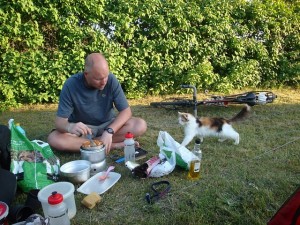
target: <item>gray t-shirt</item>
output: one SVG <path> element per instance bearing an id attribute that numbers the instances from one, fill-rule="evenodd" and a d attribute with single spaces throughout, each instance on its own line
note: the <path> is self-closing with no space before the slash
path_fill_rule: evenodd
<path id="1" fill-rule="evenodd" d="M 105 88 L 101 90 L 90 88 L 85 85 L 83 73 L 77 73 L 66 80 L 64 85 L 60 94 L 59 104 L 57 113 L 57 117 L 68 118 L 69 122 L 82 122 L 89 125 L 99 125 L 108 121 L 112 119 L 115 115 L 114 106 L 119 112 L 129 107 L 128 102 L 120 84 L 114 74 L 110 73 Z"/>

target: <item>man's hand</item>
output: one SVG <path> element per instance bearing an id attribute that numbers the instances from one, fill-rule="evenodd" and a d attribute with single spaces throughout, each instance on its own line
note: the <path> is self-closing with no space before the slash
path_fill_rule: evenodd
<path id="1" fill-rule="evenodd" d="M 80 137 L 80 136 L 84 136 L 88 134 L 92 134 L 92 132 L 90 128 L 88 126 L 81 122 L 77 122 L 79 123 L 69 123 L 67 126 L 67 132 L 70 133 L 74 134 Z"/>
<path id="2" fill-rule="evenodd" d="M 105 131 L 104 131 L 100 139 L 103 143 L 105 145 L 106 151 L 106 155 L 108 155 L 109 154 L 112 142 L 112 137 L 113 135 Z"/>

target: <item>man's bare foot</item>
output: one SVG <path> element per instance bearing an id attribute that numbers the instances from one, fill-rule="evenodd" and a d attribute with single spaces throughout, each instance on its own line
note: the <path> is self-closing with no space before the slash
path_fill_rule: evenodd
<path id="1" fill-rule="evenodd" d="M 116 149 L 123 149 L 125 145 L 124 146 L 124 142 L 120 142 L 118 143 L 112 143 L 111 146 L 110 150 L 111 148 L 111 150 Z M 135 147 L 139 147 L 139 145 L 140 147 L 139 142 L 135 141 Z"/>

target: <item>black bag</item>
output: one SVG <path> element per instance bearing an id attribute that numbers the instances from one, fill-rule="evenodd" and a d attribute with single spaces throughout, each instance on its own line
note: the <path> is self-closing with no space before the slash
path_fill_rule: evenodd
<path id="1" fill-rule="evenodd" d="M 11 203 L 12 203 L 16 193 L 17 187 L 17 181 L 15 175 L 9 171 L 0 168 L 0 181 L 2 185 L 1 186 L 0 197 L 0 201 L 1 201 L 5 202 L 10 208 Z"/>
<path id="2" fill-rule="evenodd" d="M 11 157 L 10 152 L 11 137 L 11 133 L 10 129 L 6 126 L 4 125 L 0 125 L 0 168 L 7 169 L 5 170 L 10 170 Z"/>

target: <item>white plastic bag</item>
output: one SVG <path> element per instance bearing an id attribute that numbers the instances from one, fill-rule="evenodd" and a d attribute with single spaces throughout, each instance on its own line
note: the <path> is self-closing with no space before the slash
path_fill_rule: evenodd
<path id="1" fill-rule="evenodd" d="M 168 159 L 165 154 L 160 153 L 159 156 L 161 162 L 152 169 L 150 175 L 149 173 L 149 177 L 161 177 L 167 175 L 173 171 L 176 165 L 175 151 L 173 151 L 171 157 Z"/>
<path id="2" fill-rule="evenodd" d="M 157 144 L 160 148 L 160 153 L 164 155 L 167 159 L 169 163 L 173 157 L 174 159 L 174 153 L 175 155 L 175 164 L 187 170 L 189 169 L 189 165 L 191 161 L 194 157 L 194 154 L 189 150 L 185 147 L 176 142 L 168 132 L 164 131 L 160 131 L 159 134 L 157 141 Z"/>

